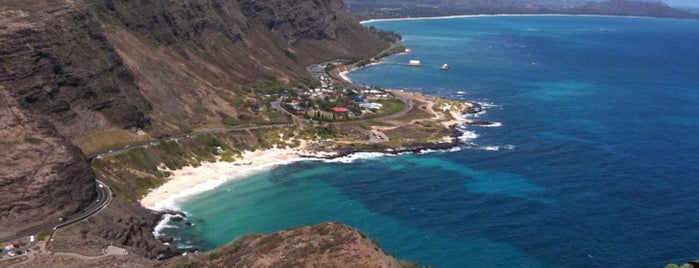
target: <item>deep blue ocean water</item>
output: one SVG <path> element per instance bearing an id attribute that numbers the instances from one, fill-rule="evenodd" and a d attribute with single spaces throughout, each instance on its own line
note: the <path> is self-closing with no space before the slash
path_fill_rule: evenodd
<path id="1" fill-rule="evenodd" d="M 502 123 L 500 127 L 468 127 L 477 137 L 469 141 L 478 145 L 457 151 L 360 158 L 350 163 L 300 162 L 234 181 L 179 204 L 189 214 L 192 227 L 173 222 L 160 232 L 176 236 L 178 245 L 192 245 L 209 249 L 248 233 L 266 233 L 297 226 L 332 221 L 347 223 L 379 241 L 386 252 L 401 258 L 439 267 L 662 267 L 668 263 L 699 259 L 699 20 L 650 19 L 603 17 L 544 16 L 540 17 L 497 17 L 375 22 L 370 25 L 400 32 L 411 53 L 384 58 L 385 63 L 350 73 L 353 82 L 389 88 L 403 88 L 448 98 L 474 100 L 491 105 L 479 118 Z M 422 60 L 423 68 L 400 66 L 412 59 Z M 452 66 L 451 71 L 438 70 L 444 62 Z"/>

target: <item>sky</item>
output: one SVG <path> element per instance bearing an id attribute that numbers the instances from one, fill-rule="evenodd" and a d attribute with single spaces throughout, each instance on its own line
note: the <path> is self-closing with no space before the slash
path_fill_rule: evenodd
<path id="1" fill-rule="evenodd" d="M 699 7 L 699 0 L 664 0 L 664 2 L 671 6 L 690 7 Z"/>

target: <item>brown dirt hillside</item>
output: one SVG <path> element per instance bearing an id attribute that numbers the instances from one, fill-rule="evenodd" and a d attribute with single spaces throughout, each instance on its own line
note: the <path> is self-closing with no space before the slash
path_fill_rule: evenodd
<path id="1" fill-rule="evenodd" d="M 251 89 L 240 84 L 249 85 L 261 79 L 287 81 L 308 81 L 309 77 L 304 68 L 311 63 L 342 57 L 365 57 L 374 55 L 388 45 L 364 30 L 346 10 L 340 0 L 306 1 L 258 1 L 244 0 L 232 1 L 210 0 L 203 1 L 185 0 L 174 3 L 165 0 L 153 1 L 125 1 L 105 0 L 96 3 L 93 7 L 98 13 L 109 38 L 115 45 L 117 51 L 136 78 L 136 83 L 154 108 L 151 115 L 154 126 L 146 130 L 154 135 L 203 124 L 217 124 L 227 117 L 239 120 L 259 116 L 254 105 L 249 106 L 237 104 L 252 101 Z"/>
<path id="2" fill-rule="evenodd" d="M 76 211 L 93 201 L 95 196 L 95 175 L 86 162 L 84 154 L 75 145 L 88 152 L 156 137 L 191 131 L 196 128 L 236 124 L 254 124 L 280 122 L 285 119 L 262 110 L 260 94 L 254 90 L 262 83 L 280 83 L 309 82 L 310 76 L 304 68 L 309 64 L 336 58 L 356 58 L 372 56 L 389 45 L 363 28 L 346 10 L 341 0 L 288 1 L 270 0 L 0 0 L 0 153 L 0 223 L 2 235 L 15 232 L 23 227 L 35 226 Z M 151 233 L 156 215 L 142 209 L 130 199 L 121 199 L 117 200 L 91 219 L 61 230 L 55 241 L 67 241 L 62 247 L 91 251 L 114 243 L 137 255 L 152 258 L 174 255 L 179 252 L 155 240 Z M 143 183 L 132 178 L 103 178 L 116 187 Z"/>
<path id="3" fill-rule="evenodd" d="M 377 244 L 368 239 L 356 230 L 343 224 L 331 222 L 312 226 L 301 227 L 282 231 L 267 235 L 251 235 L 243 237 L 227 245 L 210 252 L 190 255 L 171 260 L 165 267 L 378 267 L 401 267 L 399 262 L 382 251 Z"/>

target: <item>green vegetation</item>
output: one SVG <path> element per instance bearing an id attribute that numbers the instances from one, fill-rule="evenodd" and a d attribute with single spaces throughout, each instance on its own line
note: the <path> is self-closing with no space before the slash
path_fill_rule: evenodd
<path id="1" fill-rule="evenodd" d="M 405 107 L 405 103 L 401 102 L 403 101 L 392 99 L 394 100 L 389 100 L 379 101 L 378 103 L 382 104 L 381 112 L 384 114 L 391 114 L 396 113 L 404 109 Z"/>
<path id="2" fill-rule="evenodd" d="M 294 61 L 297 61 L 297 56 L 290 51 L 285 49 L 286 50 L 282 50 L 285 56 L 289 58 Z"/>
<path id="3" fill-rule="evenodd" d="M 402 40 L 402 36 L 398 33 L 394 31 L 385 30 L 379 29 L 373 26 L 366 27 L 366 29 L 370 32 L 375 34 L 380 38 L 388 42 L 395 43 L 401 40 Z"/>
<path id="4" fill-rule="evenodd" d="M 51 230 L 45 230 L 41 232 L 37 235 L 37 239 L 38 241 L 42 241 L 44 240 L 51 234 Z"/>
<path id="5" fill-rule="evenodd" d="M 30 143 L 35 145 L 43 142 L 45 141 L 39 138 L 31 137 L 27 136 L 29 137 L 25 137 L 25 141 L 26 141 Z"/>
<path id="6" fill-rule="evenodd" d="M 253 87 L 254 87 L 255 93 L 268 94 L 278 93 L 287 91 L 291 89 L 291 86 L 272 78 L 266 79 L 260 79 L 255 83 Z"/>
<path id="7" fill-rule="evenodd" d="M 192 133 L 193 131 L 193 127 L 190 125 L 180 125 L 179 128 L 181 133 Z"/>
<path id="8" fill-rule="evenodd" d="M 100 129 L 88 133 L 71 141 L 78 146 L 87 155 L 103 150 L 151 140 L 153 139 L 146 134 L 141 135 L 122 129 L 110 128 L 112 129 Z"/>
<path id="9" fill-rule="evenodd" d="M 336 137 L 335 133 L 329 129 L 327 128 L 322 128 L 317 130 L 317 135 L 323 139 L 331 139 Z"/>

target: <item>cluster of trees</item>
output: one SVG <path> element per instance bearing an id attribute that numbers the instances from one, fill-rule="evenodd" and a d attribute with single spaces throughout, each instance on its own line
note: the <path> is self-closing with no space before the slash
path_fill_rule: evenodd
<path id="1" fill-rule="evenodd" d="M 365 28 L 370 32 L 376 34 L 380 38 L 383 40 L 390 42 L 395 43 L 401 40 L 402 40 L 402 35 L 394 31 L 386 30 L 379 29 L 373 26 L 369 26 Z"/>

